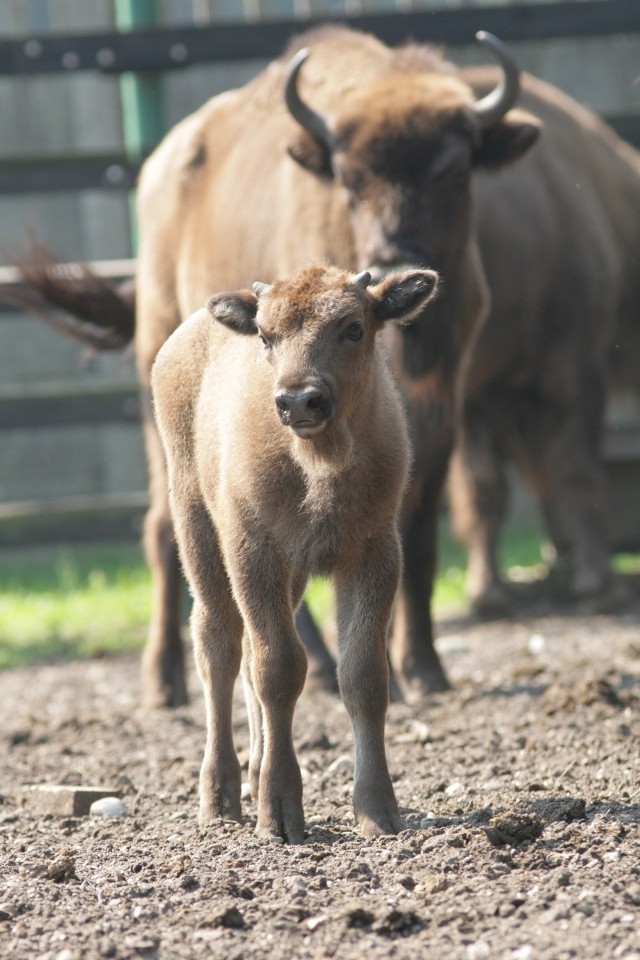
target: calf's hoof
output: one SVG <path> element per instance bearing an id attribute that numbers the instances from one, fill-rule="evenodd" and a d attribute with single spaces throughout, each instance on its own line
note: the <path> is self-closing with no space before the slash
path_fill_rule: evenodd
<path id="1" fill-rule="evenodd" d="M 384 835 L 393 835 L 405 829 L 405 824 L 400 814 L 392 783 L 387 770 L 379 768 L 376 776 L 371 770 L 365 781 L 360 778 L 356 769 L 356 776 L 354 785 L 353 806 L 356 822 L 359 830 L 364 837 L 369 839 Z"/>
<path id="2" fill-rule="evenodd" d="M 234 756 L 233 760 L 217 766 L 217 774 L 211 773 L 215 768 L 210 764 L 204 763 L 200 775 L 199 794 L 200 798 L 199 821 L 202 825 L 221 819 L 240 822 L 242 818 L 241 805 L 241 783 L 240 768 Z"/>
<path id="3" fill-rule="evenodd" d="M 240 800 L 236 802 L 231 800 L 227 800 L 220 802 L 201 801 L 198 818 L 200 826 L 203 827 L 220 820 L 234 821 L 240 823 L 242 820 Z"/>
<path id="4" fill-rule="evenodd" d="M 386 806 L 379 806 L 368 812 L 361 811 L 356 813 L 356 823 L 361 834 L 367 839 L 371 839 L 386 835 L 394 835 L 404 830 L 406 826 L 394 801 Z"/>
<path id="5" fill-rule="evenodd" d="M 258 818 L 255 834 L 262 839 L 273 841 L 278 841 L 294 845 L 304 843 L 304 815 L 301 807 L 284 802 L 279 804 L 279 808 L 276 812 L 259 810 Z"/>

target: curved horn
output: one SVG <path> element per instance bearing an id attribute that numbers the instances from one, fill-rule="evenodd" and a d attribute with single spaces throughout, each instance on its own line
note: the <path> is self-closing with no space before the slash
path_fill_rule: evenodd
<path id="1" fill-rule="evenodd" d="M 271 285 L 261 282 L 257 281 L 252 284 L 252 288 L 254 292 L 258 298 L 265 293 L 270 289 Z"/>
<path id="2" fill-rule="evenodd" d="M 520 68 L 505 44 L 494 35 L 486 31 L 478 31 L 475 38 L 487 47 L 496 58 L 503 70 L 503 78 L 495 89 L 475 103 L 474 111 L 479 119 L 481 127 L 485 128 L 492 125 L 502 118 L 516 103 L 520 88 Z"/>
<path id="3" fill-rule="evenodd" d="M 308 131 L 315 140 L 326 146 L 331 146 L 332 137 L 328 126 L 323 116 L 306 105 L 300 97 L 297 86 L 298 76 L 301 68 L 309 55 L 308 49 L 303 48 L 290 60 L 285 74 L 284 95 L 287 108 L 293 117 L 304 129 Z"/>
<path id="4" fill-rule="evenodd" d="M 371 282 L 372 277 L 369 271 L 366 270 L 361 272 L 352 278 L 355 285 L 362 289 L 366 289 Z"/>

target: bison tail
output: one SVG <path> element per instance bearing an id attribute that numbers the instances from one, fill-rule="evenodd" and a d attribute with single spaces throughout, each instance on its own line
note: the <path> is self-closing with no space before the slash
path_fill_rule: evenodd
<path id="1" fill-rule="evenodd" d="M 42 244 L 32 242 L 29 256 L 14 263 L 19 284 L 12 290 L 2 294 L 3 299 L 24 310 L 33 312 L 60 331 L 100 351 L 120 349 L 133 339 L 135 324 L 135 279 L 119 282 L 101 275 L 85 263 L 59 264 Z"/>

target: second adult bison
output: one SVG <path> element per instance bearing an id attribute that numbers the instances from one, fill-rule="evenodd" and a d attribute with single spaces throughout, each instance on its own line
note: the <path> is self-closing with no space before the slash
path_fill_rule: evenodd
<path id="1" fill-rule="evenodd" d="M 392 660 L 406 686 L 424 690 L 442 689 L 447 682 L 433 645 L 430 599 L 436 556 L 438 503 L 458 425 L 462 422 L 456 506 L 472 545 L 473 584 L 478 598 L 495 593 L 497 578 L 492 556 L 503 490 L 496 454 L 515 451 L 536 483 L 574 590 L 599 590 L 609 575 L 597 447 L 608 352 L 620 312 L 630 315 L 637 300 L 638 271 L 631 268 L 639 246 L 640 190 L 635 158 L 593 116 L 549 87 L 525 76 L 522 101 L 530 113 L 513 108 L 519 96 L 519 70 L 496 38 L 483 37 L 501 63 L 501 71 L 457 70 L 431 48 L 413 45 L 392 50 L 371 36 L 332 26 L 301 36 L 288 52 L 245 87 L 216 97 L 172 130 L 144 166 L 139 189 L 140 246 L 135 329 L 136 352 L 143 394 L 148 395 L 149 370 L 164 340 L 213 290 L 245 286 L 258 274 L 267 280 L 321 258 L 353 270 L 370 269 L 377 279 L 388 269 L 420 264 L 435 268 L 443 278 L 427 338 L 421 325 L 389 332 L 386 345 L 405 399 L 414 448 L 414 469 L 402 521 L 405 573 L 396 612 Z M 144 656 L 147 699 L 178 703 L 184 695 L 178 613 L 178 564 L 168 507 L 164 458 L 152 417 L 144 417 L 153 502 L 146 527 L 147 552 L 154 572 L 154 618 Z M 94 319 L 106 318 L 93 300 Z M 545 135 L 531 153 L 543 123 Z"/>

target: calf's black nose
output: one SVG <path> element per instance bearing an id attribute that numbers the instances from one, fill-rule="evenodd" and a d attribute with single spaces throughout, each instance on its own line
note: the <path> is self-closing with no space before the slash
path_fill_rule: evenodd
<path id="1" fill-rule="evenodd" d="M 329 389 L 323 385 L 308 387 L 299 391 L 278 391 L 275 395 L 275 402 L 279 418 L 283 424 L 292 427 L 317 424 L 328 418 L 332 411 L 332 403 Z"/>

